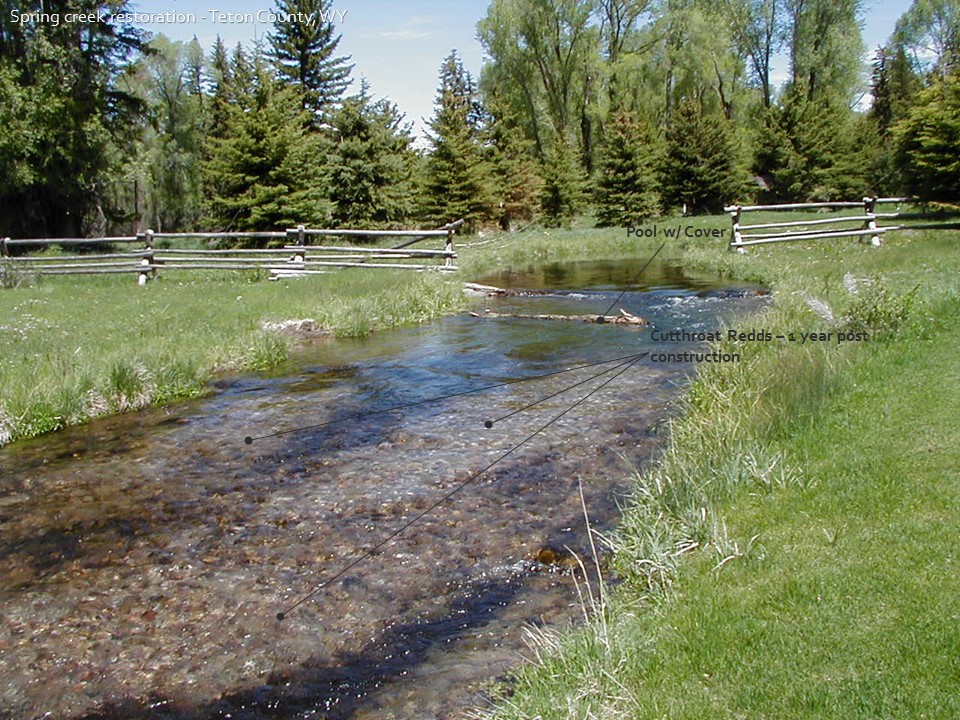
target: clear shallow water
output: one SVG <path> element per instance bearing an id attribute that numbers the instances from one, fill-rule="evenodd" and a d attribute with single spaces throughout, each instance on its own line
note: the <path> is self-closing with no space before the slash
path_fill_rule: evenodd
<path id="1" fill-rule="evenodd" d="M 601 530 L 614 526 L 630 466 L 644 464 L 656 451 L 657 429 L 691 367 L 638 364 L 544 430 L 368 559 L 293 609 L 282 624 L 275 617 L 307 596 L 323 582 L 551 421 L 606 378 L 591 381 L 485 429 L 483 421 L 501 417 L 612 366 L 590 368 L 337 423 L 344 418 L 649 350 L 649 330 L 587 323 L 469 317 L 464 315 L 359 341 L 324 341 L 302 348 L 281 373 L 223 379 L 209 399 L 102 421 L 0 450 L 0 716 L 147 718 L 393 718 L 454 717 L 482 701 L 481 684 L 506 672 L 524 653 L 524 626 L 567 623 L 580 615 L 572 579 L 563 565 L 543 564 L 543 548 L 586 554 L 588 545 L 577 489 L 581 480 L 593 523 Z M 654 265 L 618 305 L 664 328 L 708 329 L 759 306 L 763 299 Z M 600 314 L 642 267 L 642 263 L 585 263 L 542 273 L 482 279 L 491 284 L 558 292 L 481 300 L 481 307 L 512 313 Z"/>

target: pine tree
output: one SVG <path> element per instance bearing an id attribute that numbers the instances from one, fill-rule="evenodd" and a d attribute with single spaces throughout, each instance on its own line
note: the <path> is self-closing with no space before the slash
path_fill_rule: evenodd
<path id="1" fill-rule="evenodd" d="M 564 139 L 558 139 L 553 144 L 547 156 L 543 169 L 544 185 L 542 201 L 545 223 L 552 226 L 566 226 L 583 208 L 585 197 L 585 180 L 582 167 L 570 143 Z"/>
<path id="2" fill-rule="evenodd" d="M 919 80 L 913 70 L 901 44 L 893 49 L 878 48 L 874 63 L 871 84 L 873 103 L 870 113 L 883 137 L 889 136 L 893 126 L 906 115 L 919 88 Z"/>
<path id="3" fill-rule="evenodd" d="M 812 101 L 789 94 L 782 108 L 772 108 L 766 113 L 757 144 L 757 171 L 768 180 L 769 188 L 765 201 L 824 201 L 862 197 L 888 181 L 871 184 L 868 180 L 868 169 L 879 160 L 864 145 L 868 132 L 859 125 L 858 118 L 847 108 L 835 105 L 824 99 Z"/>
<path id="4" fill-rule="evenodd" d="M 629 226 L 657 216 L 660 212 L 660 201 L 656 171 L 656 159 L 652 148 L 650 135 L 644 123 L 638 122 L 629 112 L 619 111 L 611 117 L 605 146 L 601 158 L 597 188 L 597 218 L 599 226 Z"/>
<path id="5" fill-rule="evenodd" d="M 480 141 L 481 128 L 477 127 L 477 93 L 469 73 L 465 71 L 457 54 L 454 50 L 444 61 L 440 75 L 440 86 L 437 96 L 434 116 L 430 123 L 430 137 L 431 149 L 427 164 L 427 176 L 424 187 L 423 210 L 429 220 L 438 224 L 464 218 L 466 230 L 471 231 L 492 218 L 494 201 L 490 165 Z"/>
<path id="6" fill-rule="evenodd" d="M 522 128 L 494 101 L 495 106 L 491 113 L 491 121 L 486 133 L 489 139 L 496 192 L 496 216 L 502 230 L 511 230 L 517 222 L 531 222 L 539 214 L 544 183 L 535 156 L 535 145 L 524 138 Z"/>
<path id="7" fill-rule="evenodd" d="M 318 127 L 325 115 L 337 107 L 350 81 L 349 77 L 353 66 L 349 64 L 350 56 L 335 56 L 341 37 L 335 33 L 332 17 L 331 0 L 277 0 L 274 12 L 278 18 L 270 36 L 271 56 L 277 67 L 280 77 L 296 86 L 301 94 L 302 107 L 313 115 L 312 122 Z"/>
<path id="8" fill-rule="evenodd" d="M 139 126 L 140 103 L 116 85 L 133 60 L 142 40 L 140 30 L 112 19 L 101 23 L 49 22 L 21 17 L 21 22 L 13 23 L 10 9 L 41 9 L 60 18 L 67 13 L 95 13 L 103 4 L 89 0 L 49 0 L 45 4 L 3 2 L 0 15 L 0 135 L 0 235 L 72 237 L 84 234 L 85 219 L 102 216 L 104 194 L 129 148 L 129 129 Z M 108 3 L 112 17 L 125 17 L 128 4 L 123 0 Z"/>
<path id="9" fill-rule="evenodd" d="M 395 105 L 384 99 L 373 101 L 364 82 L 359 93 L 346 99 L 341 108 L 331 115 L 332 152 L 328 162 L 333 225 L 341 227 L 382 228 L 400 225 L 413 214 L 415 203 L 415 187 L 413 175 L 416 156 L 413 150 L 409 124 L 404 124 L 404 118 Z"/>
<path id="10" fill-rule="evenodd" d="M 661 169 L 661 192 L 665 206 L 676 208 L 685 207 L 689 213 L 702 213 L 721 212 L 725 203 L 738 197 L 743 192 L 744 182 L 738 166 L 732 132 L 728 122 L 719 112 L 709 110 L 698 100 L 686 99 L 676 108 L 667 133 L 667 146 Z"/>
<path id="11" fill-rule="evenodd" d="M 233 83 L 229 56 L 222 38 L 218 35 L 211 53 L 209 62 L 208 81 L 211 88 L 211 95 L 208 125 L 208 131 L 211 136 L 221 137 L 225 131 L 227 109 L 234 100 L 232 91 Z"/>
<path id="12" fill-rule="evenodd" d="M 262 55 L 258 50 L 250 61 L 243 52 L 236 53 L 231 68 L 233 79 L 249 77 L 249 87 L 234 84 L 235 102 L 227 107 L 224 136 L 210 138 L 209 159 L 204 165 L 205 184 L 208 194 L 207 224 L 221 230 L 254 230 L 281 229 L 299 224 L 316 225 L 324 223 L 327 208 L 321 166 L 317 160 L 327 154 L 321 135 L 308 132 L 309 117 L 302 109 L 295 91 L 279 84 L 268 71 Z"/>

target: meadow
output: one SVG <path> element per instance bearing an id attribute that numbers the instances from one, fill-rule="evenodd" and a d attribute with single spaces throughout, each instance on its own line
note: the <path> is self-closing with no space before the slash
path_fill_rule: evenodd
<path id="1" fill-rule="evenodd" d="M 207 393 L 211 378 L 230 372 L 266 369 L 282 362 L 290 351 L 291 337 L 264 329 L 264 323 L 309 319 L 332 336 L 354 337 L 385 328 L 418 323 L 465 306 L 460 281 L 434 273 L 367 269 L 270 282 L 254 272 L 189 271 L 164 275 L 139 288 L 130 276 L 43 277 L 13 288 L 0 288 L 0 443 L 40 435 L 105 414 L 128 411 Z"/>
<path id="2" fill-rule="evenodd" d="M 913 229 L 889 234 L 882 248 L 841 239 L 766 246 L 738 256 L 702 242 L 668 244 L 664 252 L 682 265 L 769 284 L 775 301 L 748 325 L 778 333 L 861 333 L 868 342 L 737 343 L 744 358 L 740 364 L 703 366 L 666 430 L 662 456 L 635 474 L 633 491 L 618 531 L 603 540 L 612 551 L 617 578 L 589 595 L 593 616 L 586 626 L 560 633 L 530 631 L 533 662 L 495 690 L 492 705 L 477 715 L 486 718 L 948 717 L 960 711 L 960 660 L 954 651 L 960 640 L 960 583 L 955 572 L 960 493 L 960 419 L 954 405 L 960 386 L 956 350 L 960 345 L 960 254 L 955 229 Z"/>
<path id="3" fill-rule="evenodd" d="M 960 712 L 959 593 L 955 539 L 960 531 L 960 419 L 954 408 L 960 387 L 956 350 L 960 345 L 960 233 L 954 228 L 929 229 L 919 227 L 888 234 L 882 248 L 845 239 L 782 244 L 730 254 L 722 241 L 700 237 L 668 240 L 659 257 L 685 268 L 769 285 L 774 302 L 748 324 L 774 333 L 858 333 L 869 340 L 843 343 L 722 342 L 742 355 L 741 363 L 703 366 L 665 429 L 660 458 L 635 472 L 634 489 L 617 533 L 597 540 L 611 548 L 613 573 L 603 588 L 590 588 L 591 621 L 556 633 L 531 632 L 533 662 L 492 690 L 491 704 L 476 713 L 484 718 L 945 717 Z M 125 279 L 48 279 L 0 291 L 0 430 L 4 440 L 40 434 L 101 413 L 125 411 L 205 392 L 216 374 L 275 366 L 287 355 L 290 339 L 263 329 L 263 322 L 310 317 L 334 335 L 359 335 L 465 309 L 461 283 L 492 271 L 570 260 L 648 256 L 665 240 L 657 235 L 636 240 L 623 229 L 595 229 L 587 220 L 567 230 L 529 229 L 515 234 L 470 238 L 459 246 L 461 277 L 363 270 L 273 283 L 243 274 L 176 275 L 138 289 Z M 728 228 L 727 217 L 682 220 L 703 230 Z"/>

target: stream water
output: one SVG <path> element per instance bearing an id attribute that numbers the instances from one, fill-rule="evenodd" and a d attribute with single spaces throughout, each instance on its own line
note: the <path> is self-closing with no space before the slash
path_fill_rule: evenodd
<path id="1" fill-rule="evenodd" d="M 594 528 L 612 528 L 633 468 L 651 459 L 660 440 L 657 431 L 692 367 L 639 362 L 572 409 L 568 409 L 613 374 L 588 380 L 615 363 L 533 378 L 652 349 L 649 329 L 590 323 L 458 316 L 357 341 L 317 341 L 301 348 L 280 372 L 219 379 L 210 398 L 100 421 L 0 450 L 0 718 L 448 718 L 483 703 L 482 683 L 506 674 L 525 654 L 524 629 L 532 625 L 560 625 L 582 616 L 567 553 L 590 554 L 578 487 L 582 486 Z M 711 330 L 764 302 L 755 292 L 687 276 L 668 266 L 654 264 L 616 305 L 667 329 Z M 481 306 L 502 313 L 595 315 L 606 311 L 642 266 L 636 262 L 557 265 L 544 271 L 486 278 L 481 282 L 551 292 L 481 300 Z M 319 586 L 463 485 L 462 489 L 318 592 Z M 586 382 L 529 409 L 524 407 L 582 381 Z"/>

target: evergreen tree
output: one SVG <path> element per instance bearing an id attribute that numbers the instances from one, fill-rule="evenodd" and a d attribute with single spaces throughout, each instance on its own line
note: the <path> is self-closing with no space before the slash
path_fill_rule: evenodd
<path id="1" fill-rule="evenodd" d="M 211 91 L 210 107 L 208 123 L 208 133 L 214 137 L 222 137 L 225 132 L 227 109 L 234 100 L 232 91 L 233 83 L 229 56 L 222 38 L 218 35 L 211 53 L 209 62 L 208 81 Z"/>
<path id="2" fill-rule="evenodd" d="M 896 45 L 893 49 L 885 48 L 878 48 L 874 63 L 871 84 L 873 102 L 871 113 L 881 135 L 885 137 L 889 135 L 894 125 L 906 115 L 920 86 L 919 80 L 912 68 L 902 45 Z"/>
<path id="3" fill-rule="evenodd" d="M 319 159 L 327 154 L 321 136 L 308 132 L 309 121 L 294 90 L 282 86 L 269 74 L 261 52 L 257 51 L 250 61 L 243 52 L 236 53 L 230 69 L 235 81 L 249 74 L 249 87 L 233 86 L 237 101 L 227 107 L 224 136 L 210 138 L 209 159 L 203 168 L 208 196 L 207 221 L 214 228 L 224 230 L 254 230 L 281 229 L 299 224 L 318 225 L 324 223 L 327 207 Z"/>
<path id="4" fill-rule="evenodd" d="M 626 111 L 619 111 L 612 116 L 608 125 L 606 144 L 602 155 L 597 183 L 597 217 L 599 227 L 634 225 L 659 215 L 660 205 L 655 158 L 646 126 Z"/>
<path id="5" fill-rule="evenodd" d="M 870 194 L 885 195 L 902 193 L 902 172 L 898 162 L 896 145 L 891 140 L 894 128 L 908 113 L 921 84 L 913 69 L 902 44 L 897 42 L 890 47 L 877 49 L 871 78 L 872 106 L 868 114 L 869 124 L 859 123 L 861 152 L 867 152 L 871 155 L 867 172 L 871 187 Z"/>
<path id="6" fill-rule="evenodd" d="M 497 199 L 496 208 L 497 220 L 502 230 L 511 230 L 517 222 L 530 222 L 538 215 L 541 205 L 541 195 L 544 183 L 535 156 L 535 145 L 524 138 L 522 130 L 503 108 L 494 102 L 494 108 L 491 112 L 491 121 L 487 133 L 489 139 Z"/>
<path id="7" fill-rule="evenodd" d="M 960 198 L 960 74 L 953 74 L 944 79 L 937 78 L 932 86 L 919 92 L 915 106 L 897 127 L 895 133 L 897 141 L 899 163 L 902 169 L 906 190 L 925 201 L 938 201 L 957 202 Z"/>
<path id="8" fill-rule="evenodd" d="M 764 201 L 825 201 L 840 198 L 862 197 L 871 190 L 867 172 L 875 161 L 869 149 L 863 146 L 866 128 L 861 128 L 855 115 L 847 108 L 838 107 L 825 100 L 809 101 L 804 98 L 787 97 L 783 108 L 773 108 L 765 114 L 758 142 L 756 171 L 768 180 L 769 190 Z"/>
<path id="9" fill-rule="evenodd" d="M 569 142 L 559 138 L 553 144 L 543 168 L 544 186 L 542 197 L 542 206 L 546 224 L 553 226 L 567 226 L 570 222 L 583 208 L 585 201 L 585 180 L 581 166 Z"/>
<path id="10" fill-rule="evenodd" d="M 336 34 L 332 19 L 331 0 L 277 0 L 274 12 L 278 18 L 270 35 L 271 55 L 277 67 L 280 78 L 296 86 L 301 94 L 303 108 L 313 114 L 313 124 L 318 126 L 325 114 L 336 108 L 350 82 L 349 76 L 353 66 L 349 64 L 349 56 L 335 56 L 341 36 Z"/>
<path id="11" fill-rule="evenodd" d="M 74 237 L 83 234 L 88 219 L 102 216 L 106 189 L 127 144 L 129 127 L 136 126 L 141 104 L 116 85 L 140 47 L 141 33 L 133 27 L 112 22 L 94 23 L 28 21 L 22 24 L 10 22 L 11 3 L 3 3 L 4 20 L 0 34 L 0 144 L 0 235 Z M 104 4 L 90 0 L 48 0 L 43 11 L 62 17 L 68 13 L 94 13 Z M 108 2 L 111 13 L 123 13 L 128 9 L 125 1 Z M 13 3 L 25 11 L 36 9 L 33 3 Z"/>
<path id="12" fill-rule="evenodd" d="M 332 209 L 331 222 L 338 227 L 384 228 L 400 225 L 413 214 L 415 202 L 413 172 L 416 156 L 413 150 L 410 128 L 394 104 L 384 99 L 372 101 L 365 82 L 357 95 L 348 97 L 331 117 L 333 149 L 328 162 Z"/>
<path id="13" fill-rule="evenodd" d="M 490 166 L 480 141 L 481 129 L 476 125 L 477 93 L 469 74 L 464 69 L 457 54 L 454 50 L 444 61 L 440 74 L 440 86 L 436 100 L 434 116 L 430 123 L 430 137 L 431 149 L 427 164 L 427 176 L 424 188 L 423 209 L 427 218 L 437 224 L 464 218 L 466 228 L 471 231 L 492 218 L 494 201 Z"/>
<path id="14" fill-rule="evenodd" d="M 677 107 L 667 132 L 666 151 L 661 170 L 661 192 L 665 206 L 676 208 L 685 207 L 689 213 L 720 213 L 724 205 L 740 196 L 744 190 L 743 176 L 739 168 L 736 149 L 730 124 L 719 112 L 706 110 L 700 100 L 686 99 Z"/>

